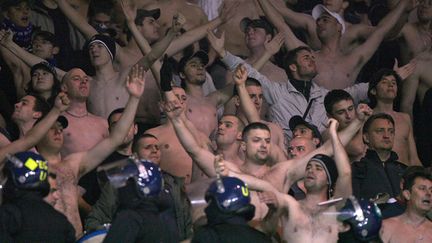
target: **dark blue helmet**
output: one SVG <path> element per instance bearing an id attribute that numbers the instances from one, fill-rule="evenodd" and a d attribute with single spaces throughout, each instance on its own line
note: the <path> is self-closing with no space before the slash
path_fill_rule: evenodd
<path id="1" fill-rule="evenodd" d="M 139 160 L 132 157 L 127 159 L 126 159 L 104 166 L 98 167 L 99 178 L 105 181 L 108 180 L 113 186 L 117 188 L 121 188 L 127 186 L 129 182 L 133 182 L 137 190 L 136 190 L 139 197 L 146 197 L 157 196 L 161 191 L 163 187 L 163 181 L 161 171 L 158 165 L 146 160 Z"/>
<path id="2" fill-rule="evenodd" d="M 221 211 L 226 213 L 235 212 L 247 206 L 251 205 L 250 202 L 251 201 L 249 192 L 248 188 L 244 182 L 237 178 L 233 177 L 223 177 L 211 183 L 205 195 L 205 199 L 208 203 L 211 199 L 215 200 L 218 207 Z"/>
<path id="3" fill-rule="evenodd" d="M 33 152 L 21 152 L 14 155 L 7 155 L 8 160 L 6 165 L 10 173 L 10 177 L 15 187 L 21 189 L 38 190 L 42 190 L 44 191 L 49 190 L 49 184 L 47 179 L 48 171 L 47 161 L 40 155 Z"/>
<path id="4" fill-rule="evenodd" d="M 379 231 L 381 227 L 382 221 L 382 217 L 381 212 L 377 205 L 374 203 L 364 199 L 357 200 L 355 197 L 351 196 L 347 200 L 344 207 L 340 211 L 338 218 L 338 220 L 349 224 L 354 235 L 357 239 L 363 241 L 367 241 L 371 240 L 375 238 L 379 235 Z"/>

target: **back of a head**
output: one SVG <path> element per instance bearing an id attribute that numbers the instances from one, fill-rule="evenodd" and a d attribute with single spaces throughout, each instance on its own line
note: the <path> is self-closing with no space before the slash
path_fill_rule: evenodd
<path id="1" fill-rule="evenodd" d="M 110 182 L 114 187 L 119 189 L 119 191 L 123 190 L 133 194 L 129 196 L 139 199 L 154 197 L 158 196 L 163 187 L 163 181 L 161 171 L 158 165 L 146 160 L 140 160 L 130 157 L 98 168 L 98 176 L 101 182 Z"/>
<path id="2" fill-rule="evenodd" d="M 382 221 L 382 216 L 380 210 L 376 204 L 365 199 L 357 199 L 351 195 L 346 201 L 345 205 L 339 212 L 337 217 L 339 221 L 349 224 L 352 232 L 357 240 L 367 242 L 376 239 L 379 235 L 379 231 L 381 227 Z"/>
<path id="3" fill-rule="evenodd" d="M 41 197 L 45 197 L 49 192 L 50 187 L 47 178 L 48 174 L 48 170 L 47 161 L 40 155 L 33 152 L 21 152 L 14 155 L 8 156 L 8 160 L 6 163 L 6 173 L 8 176 L 8 189 L 9 193 L 13 193 L 18 191 L 23 192 L 38 192 Z"/>
<path id="4" fill-rule="evenodd" d="M 211 183 L 205 194 L 205 200 L 210 204 L 215 203 L 219 211 L 223 214 L 231 214 L 241 216 L 250 221 L 253 217 L 255 212 L 255 207 L 249 202 L 251 202 L 249 190 L 247 186 L 244 182 L 239 179 L 235 177 L 223 177 L 219 179 L 217 179 L 212 183 Z"/>

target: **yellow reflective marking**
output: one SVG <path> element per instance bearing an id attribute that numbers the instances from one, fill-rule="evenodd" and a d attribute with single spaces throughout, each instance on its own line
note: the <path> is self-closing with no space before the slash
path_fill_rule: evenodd
<path id="1" fill-rule="evenodd" d="M 242 187 L 244 186 L 241 187 L 243 196 L 247 197 L 248 195 L 249 197 L 249 192 L 247 187 Z"/>
<path id="2" fill-rule="evenodd" d="M 28 158 L 26 162 L 25 161 L 25 166 L 32 171 L 33 171 L 38 167 L 38 163 L 32 158 Z"/>

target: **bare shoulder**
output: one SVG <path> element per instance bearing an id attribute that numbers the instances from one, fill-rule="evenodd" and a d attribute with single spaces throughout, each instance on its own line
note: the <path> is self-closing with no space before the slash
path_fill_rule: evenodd
<path id="1" fill-rule="evenodd" d="M 75 152 L 77 153 L 72 153 L 68 155 L 62 159 L 62 163 L 66 164 L 73 172 L 75 176 L 79 174 L 80 165 L 84 157 L 86 152 Z"/>

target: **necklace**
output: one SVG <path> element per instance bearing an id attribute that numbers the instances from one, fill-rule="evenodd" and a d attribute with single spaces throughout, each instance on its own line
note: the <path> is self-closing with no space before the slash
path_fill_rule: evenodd
<path id="1" fill-rule="evenodd" d="M 88 110 L 85 114 L 81 115 L 76 115 L 68 111 L 65 112 L 73 117 L 78 118 L 82 118 L 88 116 Z"/>

